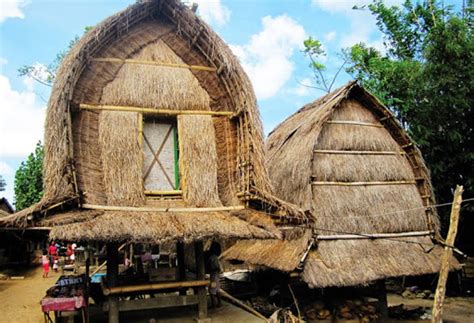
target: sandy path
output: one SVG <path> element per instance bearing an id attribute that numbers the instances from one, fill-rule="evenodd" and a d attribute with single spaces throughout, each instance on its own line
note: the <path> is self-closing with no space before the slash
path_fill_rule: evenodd
<path id="1" fill-rule="evenodd" d="M 39 302 L 45 294 L 45 291 L 55 283 L 59 275 L 50 271 L 50 277 L 46 279 L 42 278 L 42 267 L 38 267 L 27 271 L 21 274 L 26 278 L 22 280 L 0 280 L 0 322 L 19 322 L 32 323 L 45 322 L 40 307 Z"/>

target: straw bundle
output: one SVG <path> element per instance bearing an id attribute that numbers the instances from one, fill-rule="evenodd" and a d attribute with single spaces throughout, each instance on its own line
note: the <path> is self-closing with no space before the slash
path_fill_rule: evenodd
<path id="1" fill-rule="evenodd" d="M 125 241 L 137 243 L 144 243 L 159 244 L 171 241 L 181 241 L 186 242 L 214 238 L 221 238 L 225 239 L 239 237 L 261 239 L 272 238 L 276 236 L 263 229 L 251 225 L 225 212 L 194 213 L 164 212 L 145 212 L 135 213 L 116 211 L 104 211 L 102 215 L 96 216 L 90 220 L 66 225 L 54 226 L 50 233 L 50 238 L 71 241 L 101 241 L 105 242 L 118 241 Z"/>
<path id="2" fill-rule="evenodd" d="M 176 110 L 210 110 L 210 101 L 209 96 L 189 69 L 169 67 L 132 64 L 123 64 L 120 70 L 115 76 L 114 80 L 105 86 L 103 90 L 101 104 L 143 107 Z M 146 46 L 130 58 L 143 61 L 152 61 L 170 63 L 185 64 L 161 39 Z"/>
<path id="3" fill-rule="evenodd" d="M 437 272 L 439 268 L 439 259 L 443 250 L 442 246 L 437 246 L 432 249 L 433 245 L 429 237 L 406 237 L 402 238 L 367 240 L 336 240 L 319 242 L 317 251 L 310 251 L 303 273 L 303 279 L 312 288 L 321 288 L 332 286 L 366 285 L 375 280 L 391 277 L 410 275 L 419 275 Z M 453 258 L 452 267 L 458 267 L 457 263 Z"/>
<path id="4" fill-rule="evenodd" d="M 199 207 L 204 206 L 221 206 L 222 204 L 219 199 L 217 183 L 217 157 L 215 141 L 215 132 L 212 117 L 208 116 L 180 115 L 178 118 L 178 127 L 180 151 L 179 163 L 181 184 L 183 188 L 183 197 L 187 205 Z"/>
<path id="5" fill-rule="evenodd" d="M 137 123 L 138 117 L 136 113 L 112 111 L 102 111 L 100 116 L 99 127 L 99 141 L 101 148 L 101 158 L 103 166 L 103 178 L 108 205 L 119 205 L 138 206 L 144 204 L 144 198 L 142 178 L 142 173 L 143 157 L 141 148 L 138 142 L 138 127 Z"/>

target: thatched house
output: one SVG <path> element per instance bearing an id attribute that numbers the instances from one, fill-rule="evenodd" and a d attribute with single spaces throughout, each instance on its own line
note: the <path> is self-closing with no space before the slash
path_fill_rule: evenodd
<path id="1" fill-rule="evenodd" d="M 264 159 L 263 135 L 254 93 L 249 79 L 227 45 L 200 19 L 187 7 L 177 0 L 139 2 L 100 23 L 79 40 L 61 64 L 51 95 L 46 116 L 44 174 L 44 195 L 40 202 L 0 221 L 5 226 L 49 228 L 52 239 L 84 241 L 151 243 L 156 244 L 173 241 L 191 242 L 214 238 L 280 238 L 274 219 L 280 224 L 305 222 L 305 216 L 300 209 L 272 196 Z"/>
<path id="2" fill-rule="evenodd" d="M 425 274 L 438 271 L 441 247 L 432 242 L 434 237 L 438 238 L 439 225 L 436 210 L 430 207 L 435 202 L 428 171 L 419 150 L 397 121 L 393 114 L 374 97 L 355 82 L 349 84 L 305 106 L 283 122 L 270 134 L 267 144 L 267 162 L 275 190 L 280 197 L 311 211 L 314 223 L 313 235 L 303 236 L 300 241 L 307 246 L 314 243 L 316 247 L 309 251 L 300 244 L 283 241 L 242 241 L 227 251 L 225 257 L 231 259 L 237 259 L 290 272 L 300 265 L 302 278 L 310 287 L 317 288 L 332 286 L 364 285 L 370 282 L 388 277 Z"/>

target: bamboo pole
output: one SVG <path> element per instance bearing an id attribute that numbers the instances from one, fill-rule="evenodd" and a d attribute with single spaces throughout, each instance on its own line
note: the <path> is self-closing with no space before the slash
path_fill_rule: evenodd
<path id="1" fill-rule="evenodd" d="M 246 208 L 243 206 L 238 206 L 216 207 L 206 207 L 202 208 L 190 207 L 191 208 L 181 207 L 160 208 L 152 207 L 138 207 L 116 206 L 97 205 L 91 204 L 83 204 L 81 208 L 88 209 L 98 210 L 113 211 L 118 211 L 141 212 L 179 212 L 183 213 L 194 212 L 210 212 L 229 211 L 242 210 Z"/>
<path id="2" fill-rule="evenodd" d="M 106 260 L 89 275 L 90 277 L 97 273 L 98 272 L 107 264 L 107 260 Z M 126 245 L 127 244 L 122 244 L 118 249 L 118 251 L 121 251 Z"/>
<path id="3" fill-rule="evenodd" d="M 163 115 L 180 115 L 184 114 L 189 115 L 200 115 L 223 116 L 227 116 L 231 117 L 234 113 L 229 111 L 221 111 L 199 110 L 177 110 L 159 109 L 143 107 L 127 106 L 105 105 L 89 104 L 81 103 L 79 105 L 80 109 L 89 110 L 97 110 L 116 111 L 133 112 L 146 114 Z"/>
<path id="4" fill-rule="evenodd" d="M 315 150 L 312 152 L 322 154 L 337 154 L 358 155 L 402 155 L 406 154 L 405 152 L 401 151 L 360 151 L 340 150 Z"/>
<path id="5" fill-rule="evenodd" d="M 261 314 L 251 307 L 245 304 L 239 300 L 235 298 L 222 289 L 221 288 L 218 292 L 221 296 L 222 297 L 228 300 L 232 303 L 238 306 L 256 316 L 260 318 L 266 322 L 268 321 L 266 317 Z"/>
<path id="6" fill-rule="evenodd" d="M 136 285 L 123 286 L 109 287 L 103 285 L 103 292 L 105 296 L 125 293 L 134 292 L 146 291 L 151 290 L 160 290 L 174 288 L 178 289 L 181 288 L 201 287 L 205 287 L 209 285 L 209 281 L 205 280 L 197 280 L 195 281 L 181 281 L 161 283 L 148 284 Z"/>
<path id="7" fill-rule="evenodd" d="M 339 240 L 362 239 L 386 238 L 408 237 L 428 236 L 434 232 L 432 231 L 416 231 L 412 232 L 392 233 L 382 233 L 368 234 L 362 233 L 359 235 L 354 234 L 334 235 L 318 235 L 317 238 L 319 240 Z"/>
<path id="8" fill-rule="evenodd" d="M 441 260 L 440 270 L 438 283 L 436 291 L 432 313 L 432 323 L 437 323 L 442 322 L 442 314 L 444 298 L 445 298 L 446 284 L 449 272 L 450 259 L 452 255 L 455 240 L 457 232 L 460 211 L 462 200 L 463 186 L 458 185 L 456 188 L 453 201 L 450 218 L 450 224 L 446 241 L 446 245 Z"/>
<path id="9" fill-rule="evenodd" d="M 355 121 L 345 120 L 329 120 L 325 122 L 328 124 L 341 124 L 350 125 L 367 126 L 372 127 L 383 128 L 383 125 L 379 124 L 370 123 L 364 122 Z"/>
<path id="10" fill-rule="evenodd" d="M 180 195 L 183 193 L 182 190 L 178 190 L 164 191 L 155 191 L 147 190 L 143 192 L 146 194 L 144 195 Z"/>
<path id="11" fill-rule="evenodd" d="M 314 181 L 310 184 L 314 185 L 318 185 L 337 186 L 360 186 L 381 185 L 399 185 L 412 184 L 416 184 L 416 181 L 383 181 L 361 182 L 342 182 L 322 181 Z"/>
<path id="12" fill-rule="evenodd" d="M 107 58 L 93 58 L 92 61 L 97 62 L 117 63 L 124 64 L 148 65 L 167 67 L 180 68 L 195 70 L 204 71 L 216 72 L 217 70 L 216 68 L 212 67 L 196 65 L 180 64 L 154 61 L 150 61 L 131 59 Z"/>

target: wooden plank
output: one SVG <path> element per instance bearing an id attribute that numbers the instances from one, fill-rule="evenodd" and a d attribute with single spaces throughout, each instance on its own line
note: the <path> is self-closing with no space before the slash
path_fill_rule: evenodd
<path id="1" fill-rule="evenodd" d="M 189 207 L 190 208 L 184 207 L 156 208 L 157 207 L 137 207 L 115 206 L 98 205 L 90 204 L 83 204 L 82 207 L 84 209 L 89 209 L 111 211 L 119 211 L 142 212 L 180 212 L 184 213 L 189 212 L 210 212 L 229 211 L 242 210 L 246 208 L 243 206 L 237 206 L 215 207 L 207 207 L 203 208 Z"/>
<path id="2" fill-rule="evenodd" d="M 223 116 L 227 116 L 231 117 L 234 113 L 229 111 L 221 111 L 199 110 L 177 110 L 159 109 L 143 107 L 127 106 L 103 105 L 90 104 L 80 103 L 79 108 L 85 110 L 96 110 L 103 111 L 101 110 L 110 111 L 119 111 L 140 113 L 147 114 L 160 115 L 173 116 L 186 114 L 187 115 L 200 115 Z"/>
<path id="3" fill-rule="evenodd" d="M 452 256 L 453 248 L 457 232 L 460 211 L 462 200 L 463 186 L 458 185 L 455 190 L 451 212 L 450 219 L 450 224 L 443 254 L 441 259 L 441 263 L 438 283 L 436 291 L 432 313 L 432 323 L 438 323 L 442 322 L 443 303 L 445 298 L 446 284 L 450 267 L 450 259 Z"/>
<path id="4" fill-rule="evenodd" d="M 359 235 L 352 234 L 336 235 L 318 235 L 316 240 L 338 240 L 359 239 L 363 239 L 386 238 L 406 237 L 423 236 L 428 236 L 432 234 L 432 231 L 415 231 L 413 232 L 391 233 L 382 233 L 368 234 L 362 233 Z"/>
<path id="5" fill-rule="evenodd" d="M 381 185 L 401 185 L 412 184 L 416 184 L 416 181 L 383 181 L 361 182 L 342 182 L 320 181 L 314 181 L 310 184 L 314 185 L 329 186 L 360 186 Z"/>
<path id="6" fill-rule="evenodd" d="M 338 124 L 363 126 L 375 127 L 379 128 L 383 128 L 383 125 L 379 124 L 370 123 L 364 122 L 355 121 L 345 120 L 329 120 L 325 122 L 328 124 Z"/>
<path id="7" fill-rule="evenodd" d="M 159 196 L 168 195 L 182 195 L 182 190 L 178 190 L 164 191 L 157 191 L 147 190 L 143 193 L 145 193 L 145 195 L 161 195 Z"/>
<path id="8" fill-rule="evenodd" d="M 197 65 L 193 65 L 173 63 L 154 61 L 150 61 L 131 59 L 107 58 L 93 58 L 92 61 L 95 62 L 113 63 L 124 64 L 148 65 L 176 68 L 181 68 L 194 70 L 205 71 L 216 72 L 217 70 L 216 68 L 212 67 Z"/>
<path id="9" fill-rule="evenodd" d="M 183 306 L 194 305 L 198 304 L 198 295 L 185 295 L 181 296 L 177 295 L 167 295 L 153 298 L 145 299 L 127 300 L 119 301 L 118 306 L 118 310 L 122 312 L 128 311 L 139 310 L 165 308 Z M 103 310 L 108 312 L 109 305 L 105 302 Z"/>
<path id="10" fill-rule="evenodd" d="M 322 154 L 328 154 L 359 155 L 403 155 L 407 153 L 400 151 L 359 151 L 339 150 L 315 150 L 312 152 Z"/>
<path id="11" fill-rule="evenodd" d="M 167 289 L 191 288 L 194 287 L 205 287 L 209 285 L 209 281 L 205 280 L 196 280 L 192 281 L 176 281 L 172 282 L 154 283 L 137 285 L 119 286 L 113 287 L 103 286 L 103 292 L 105 296 L 111 295 L 127 293 L 134 292 L 151 291 L 155 291 Z"/>

